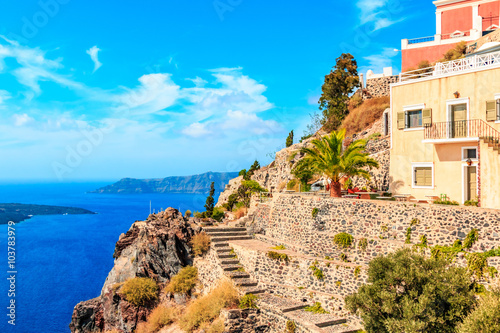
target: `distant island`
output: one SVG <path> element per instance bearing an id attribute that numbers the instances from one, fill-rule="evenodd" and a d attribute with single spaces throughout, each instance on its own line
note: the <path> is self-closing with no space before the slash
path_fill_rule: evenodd
<path id="1" fill-rule="evenodd" d="M 229 181 L 238 176 L 238 172 L 208 172 L 203 174 L 188 176 L 177 176 L 155 179 L 143 179 L 125 178 L 115 183 L 98 189 L 89 193 L 115 194 L 120 193 L 126 194 L 137 193 L 195 193 L 204 194 L 209 192 L 211 183 L 215 182 L 215 191 L 222 192 Z"/>
<path id="2" fill-rule="evenodd" d="M 56 206 L 30 204 L 8 203 L 2 203 L 0 206 L 0 224 L 6 224 L 10 221 L 19 222 L 29 219 L 33 216 L 40 215 L 64 215 L 91 214 L 95 214 L 95 213 L 85 209 L 80 208 Z"/>

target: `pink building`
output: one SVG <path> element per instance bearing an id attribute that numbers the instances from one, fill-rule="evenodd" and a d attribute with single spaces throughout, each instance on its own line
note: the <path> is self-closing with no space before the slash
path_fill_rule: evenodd
<path id="1" fill-rule="evenodd" d="M 428 60 L 434 62 L 442 58 L 443 55 L 457 43 L 461 41 L 473 41 L 492 31 L 496 30 L 500 24 L 499 20 L 500 14 L 500 0 L 439 0 L 433 2 L 436 7 L 436 34 L 433 36 L 411 39 L 403 39 L 401 48 L 402 52 L 402 72 L 410 68 L 416 68 L 419 62 L 423 60 Z"/>

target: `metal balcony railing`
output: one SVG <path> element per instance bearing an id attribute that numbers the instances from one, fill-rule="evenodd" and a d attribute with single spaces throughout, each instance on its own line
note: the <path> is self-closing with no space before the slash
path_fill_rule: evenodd
<path id="1" fill-rule="evenodd" d="M 428 77 L 437 77 L 448 74 L 460 72 L 487 67 L 490 66 L 500 65 L 500 51 L 484 54 L 476 55 L 465 58 L 454 60 L 448 62 L 438 63 L 434 66 L 405 72 L 400 74 L 400 82 L 413 80 Z"/>
<path id="2" fill-rule="evenodd" d="M 475 119 L 471 120 L 442 122 L 431 123 L 433 124 L 424 128 L 424 139 L 431 140 L 447 139 L 470 138 L 478 138 L 482 140 L 494 143 L 500 143 L 500 132 L 499 132 L 484 121 L 479 119 Z"/>

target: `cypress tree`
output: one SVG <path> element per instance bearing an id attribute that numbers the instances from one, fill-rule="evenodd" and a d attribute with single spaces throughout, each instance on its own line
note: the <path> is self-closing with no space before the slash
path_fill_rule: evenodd
<path id="1" fill-rule="evenodd" d="M 206 212 L 205 216 L 207 217 L 211 217 L 213 213 L 214 209 L 214 206 L 215 202 L 214 197 L 215 191 L 214 182 L 212 182 L 210 188 L 209 196 L 207 197 L 205 206 Z"/>

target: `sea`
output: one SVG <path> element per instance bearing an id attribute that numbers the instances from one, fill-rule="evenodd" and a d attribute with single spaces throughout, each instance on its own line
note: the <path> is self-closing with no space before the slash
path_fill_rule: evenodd
<path id="1" fill-rule="evenodd" d="M 110 183 L 93 183 L 23 184 L 19 185 L 7 184 L 0 184 L 0 203 L 44 204 L 85 208 L 98 214 L 88 215 L 36 216 L 15 225 L 15 297 L 8 296 L 10 287 L 7 246 L 8 225 L 0 225 L 0 265 L 3 275 L 0 284 L 0 299 L 1 303 L 0 316 L 0 332 L 33 333 L 68 333 L 73 309 L 77 303 L 99 296 L 102 287 L 109 272 L 113 266 L 113 254 L 115 244 L 121 234 L 127 232 L 134 221 L 147 219 L 150 209 L 157 211 L 171 206 L 184 212 L 188 209 L 192 211 L 202 211 L 206 198 L 205 194 L 93 194 L 89 192 Z M 11 299 L 15 299 L 15 325 L 9 324 L 8 309 Z"/>

